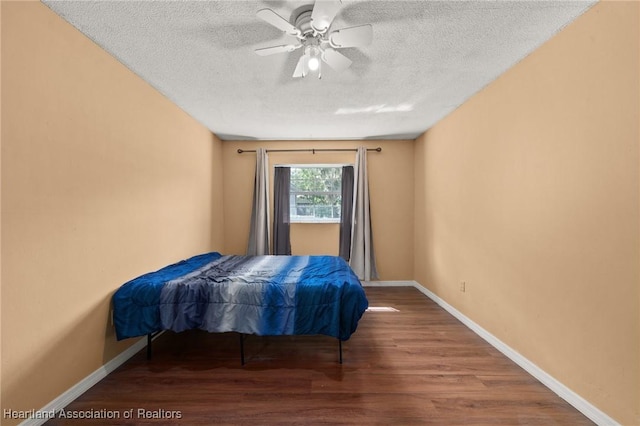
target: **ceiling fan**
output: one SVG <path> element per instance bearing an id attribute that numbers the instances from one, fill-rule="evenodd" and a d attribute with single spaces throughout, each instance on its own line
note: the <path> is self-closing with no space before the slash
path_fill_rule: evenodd
<path id="1" fill-rule="evenodd" d="M 351 66 L 352 61 L 337 50 L 342 48 L 353 47 L 362 47 L 371 43 L 373 36 L 372 26 L 369 24 L 329 31 L 335 17 L 339 11 L 342 4 L 341 0 L 318 0 L 313 4 L 302 6 L 294 11 L 289 22 L 272 10 L 267 8 L 258 11 L 257 16 L 268 23 L 281 30 L 287 35 L 296 38 L 291 43 L 287 44 L 255 49 L 256 53 L 261 56 L 294 51 L 301 48 L 304 52 L 298 61 L 293 74 L 294 78 L 304 77 L 311 72 L 317 71 L 320 79 L 322 61 L 338 72 L 345 70 Z"/>

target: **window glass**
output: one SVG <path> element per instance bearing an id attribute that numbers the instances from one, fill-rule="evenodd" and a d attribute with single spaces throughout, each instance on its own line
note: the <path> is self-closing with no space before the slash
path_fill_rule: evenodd
<path id="1" fill-rule="evenodd" d="M 341 184 L 342 166 L 324 166 L 320 167 L 300 166 L 291 166 L 290 209 L 290 222 L 340 222 Z"/>

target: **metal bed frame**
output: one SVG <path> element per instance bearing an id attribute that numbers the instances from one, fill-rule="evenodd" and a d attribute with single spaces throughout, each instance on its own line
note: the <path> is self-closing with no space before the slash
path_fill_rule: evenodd
<path id="1" fill-rule="evenodd" d="M 152 339 L 160 333 L 162 332 L 158 331 L 156 332 L 147 334 L 147 347 L 146 352 L 147 356 L 147 360 L 151 360 L 152 356 Z M 239 335 L 240 351 L 240 355 L 241 365 L 244 366 L 245 364 L 245 360 L 244 341 L 246 334 L 242 333 L 238 333 Z M 342 339 L 337 339 L 339 344 L 339 363 L 343 365 Z"/>

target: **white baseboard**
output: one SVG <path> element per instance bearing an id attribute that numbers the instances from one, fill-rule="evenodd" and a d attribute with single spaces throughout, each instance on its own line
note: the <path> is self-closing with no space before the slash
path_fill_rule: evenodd
<path id="1" fill-rule="evenodd" d="M 402 287 L 407 287 L 405 286 L 415 287 L 416 281 L 362 281 L 362 285 L 365 287 L 397 287 L 395 286 Z"/>
<path id="2" fill-rule="evenodd" d="M 619 423 L 593 405 L 553 377 L 519 353 L 510 347 L 466 316 L 435 294 L 415 281 L 413 281 L 409 284 L 413 286 L 436 303 L 503 354 L 522 368 L 555 393 L 599 426 L 619 426 Z M 378 286 L 383 286 L 385 282 L 379 282 Z M 397 286 L 396 282 L 391 282 L 391 286 Z"/>
<path id="3" fill-rule="evenodd" d="M 45 406 L 37 411 L 41 413 L 59 412 L 89 389 L 100 381 L 145 347 L 147 343 L 147 338 L 143 337 L 127 349 L 99 368 Z M 47 418 L 41 419 L 31 418 L 20 423 L 20 426 L 39 426 L 44 424 L 48 420 Z M 152 338 L 156 339 L 162 332 Z"/>

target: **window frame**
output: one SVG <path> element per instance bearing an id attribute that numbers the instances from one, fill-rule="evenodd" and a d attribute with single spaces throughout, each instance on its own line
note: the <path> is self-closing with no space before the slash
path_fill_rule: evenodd
<path id="1" fill-rule="evenodd" d="M 307 163 L 302 164 L 278 164 L 273 167 L 289 167 L 293 173 L 293 169 L 311 168 L 316 169 L 326 168 L 339 169 L 340 174 L 338 178 L 340 183 L 340 188 L 334 191 L 293 191 L 293 184 L 291 185 L 289 190 L 290 202 L 294 196 L 298 194 L 323 196 L 324 195 L 332 195 L 337 196 L 340 201 L 339 205 L 341 205 L 342 187 L 342 167 L 352 165 L 348 163 L 325 163 L 321 164 Z M 291 210 L 296 206 L 290 203 L 290 224 L 338 224 L 341 222 L 341 218 L 320 218 L 308 216 L 299 216 L 291 214 Z M 312 206 L 316 206 L 314 203 Z"/>

